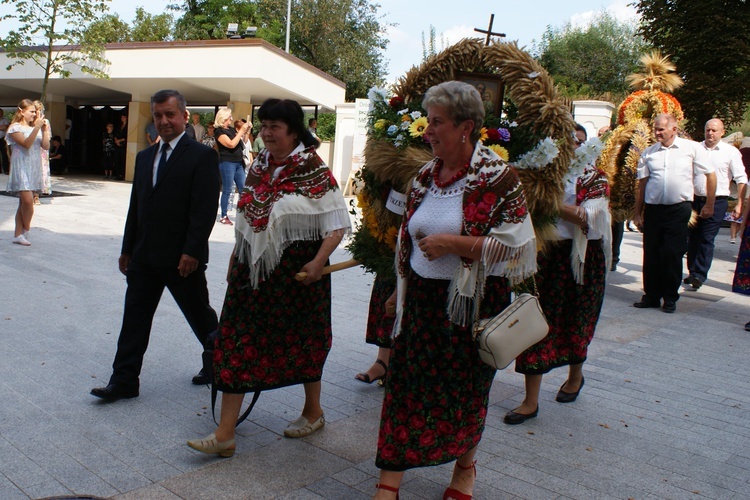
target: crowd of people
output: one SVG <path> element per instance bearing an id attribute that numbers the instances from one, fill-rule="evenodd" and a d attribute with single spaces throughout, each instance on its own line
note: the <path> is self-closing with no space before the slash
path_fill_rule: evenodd
<path id="1" fill-rule="evenodd" d="M 510 305 L 513 286 L 532 281 L 549 326 L 548 335 L 516 357 L 515 370 L 525 376 L 524 401 L 504 416 L 504 423 L 515 426 L 539 415 L 541 378 L 553 368 L 568 366 L 568 376 L 554 398 L 560 403 L 574 403 L 585 384 L 583 369 L 603 304 L 607 274 L 615 268 L 608 178 L 593 159 L 570 164 L 551 240 L 539 246 L 521 182 L 514 168 L 479 141 L 486 110 L 480 91 L 466 83 L 451 81 L 432 86 L 422 99 L 428 122 L 425 132 L 433 155 L 411 182 L 394 257 L 396 278 L 375 280 L 365 341 L 379 347 L 375 364 L 354 378 L 366 383 L 381 381 L 385 387 L 375 460 L 380 472 L 375 499 L 396 499 L 406 470 L 455 462 L 443 499 L 471 499 L 477 472 L 475 456 L 486 425 L 490 390 L 497 370 L 481 361 L 472 334 L 473 318 L 494 316 Z M 203 128 L 199 114 L 190 115 L 184 96 L 175 90 L 162 90 L 151 97 L 152 130 L 147 130 L 150 146 L 138 154 L 119 264 L 128 281 L 122 325 L 108 385 L 91 389 L 91 395 L 110 401 L 139 396 L 141 367 L 151 332 L 151 324 L 164 288 L 168 288 L 201 345 L 214 354 L 191 381 L 196 384 L 213 383 L 222 394 L 219 425 L 211 434 L 186 442 L 194 450 L 227 458 L 236 452 L 235 430 L 245 394 L 301 384 L 305 395 L 300 415 L 285 428 L 286 438 L 306 437 L 325 426 L 321 379 L 331 344 L 331 278 L 324 269 L 331 254 L 351 229 L 348 209 L 336 180 L 317 152 L 316 121 L 305 122 L 303 109 L 293 100 L 269 99 L 258 108 L 259 132 L 254 140 L 250 120 L 234 120 L 230 108 L 218 109 L 214 122 Z M 737 184 L 739 199 L 731 214 L 741 240 L 732 291 L 750 295 L 750 203 L 745 202 L 747 177 L 739 150 L 721 141 L 725 129 L 719 119 L 708 120 L 703 143 L 679 138 L 676 118 L 664 113 L 654 120 L 655 143 L 641 154 L 633 222 L 643 234 L 643 297 L 632 305 L 637 309 L 656 308 L 674 314 L 681 283 L 697 290 L 707 281 L 716 235 L 728 209 L 731 181 Z M 11 154 L 8 190 L 19 195 L 12 243 L 29 247 L 34 192 L 49 190 L 49 171 L 65 152 L 59 136 L 53 137 L 41 103 L 23 99 L 7 129 L 0 123 Z M 220 316 L 210 305 L 207 283 L 208 241 L 219 209 L 221 224 L 234 225 L 236 241 L 228 265 L 226 294 Z M 105 179 L 119 176 L 117 156 L 127 137 L 126 115 L 117 128 L 109 122 L 102 137 Z M 235 224 L 226 215 L 233 187 L 239 192 Z M 586 130 L 578 125 L 570 140 L 577 148 L 587 144 Z M 683 258 L 687 252 L 687 277 L 683 272 Z M 691 212 L 699 216 L 690 227 Z"/>

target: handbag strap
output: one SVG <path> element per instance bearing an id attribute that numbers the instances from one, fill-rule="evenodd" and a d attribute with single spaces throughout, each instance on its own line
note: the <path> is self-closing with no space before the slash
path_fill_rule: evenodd
<path id="1" fill-rule="evenodd" d="M 235 425 L 235 427 L 239 426 L 249 415 L 253 409 L 256 403 L 259 398 L 262 391 L 259 390 L 254 392 L 253 398 L 249 406 L 246 410 L 238 419 Z M 211 392 L 212 414 L 215 423 L 219 425 L 216 419 L 215 414 L 215 408 L 218 392 L 218 390 L 215 383 L 212 382 L 211 387 Z"/>

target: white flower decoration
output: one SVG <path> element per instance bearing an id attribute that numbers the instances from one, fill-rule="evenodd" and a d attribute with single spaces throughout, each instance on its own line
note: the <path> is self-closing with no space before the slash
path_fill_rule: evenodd
<path id="1" fill-rule="evenodd" d="M 515 168 L 526 169 L 541 169 L 545 167 L 555 160 L 559 153 L 559 149 L 553 140 L 549 136 L 539 142 L 535 148 L 521 156 L 514 164 Z"/>
<path id="2" fill-rule="evenodd" d="M 422 113 L 419 111 L 414 111 L 410 113 L 410 117 L 411 116 L 413 120 L 416 120 L 422 116 Z"/>
<path id="3" fill-rule="evenodd" d="M 528 74 L 528 76 L 530 79 L 534 79 L 540 75 L 540 73 L 535 71 Z"/>
<path id="4" fill-rule="evenodd" d="M 367 96 L 370 101 L 383 101 L 383 102 L 387 101 L 387 90 L 377 87 L 372 87 L 368 92 Z"/>

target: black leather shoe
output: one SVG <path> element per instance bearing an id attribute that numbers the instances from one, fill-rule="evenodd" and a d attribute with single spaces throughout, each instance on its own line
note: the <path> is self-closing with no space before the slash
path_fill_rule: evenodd
<path id="1" fill-rule="evenodd" d="M 745 329 L 746 331 L 750 331 L 750 322 L 749 322 L 745 324 Z"/>
<path id="2" fill-rule="evenodd" d="M 582 378 L 582 380 L 578 390 L 574 393 L 563 392 L 563 388 L 565 385 L 565 383 L 561 386 L 558 392 L 556 397 L 556 401 L 560 403 L 569 403 L 574 402 L 577 398 L 585 382 L 585 378 Z"/>
<path id="3" fill-rule="evenodd" d="M 696 277 L 692 277 L 690 283 L 690 284 L 694 290 L 695 290 L 699 289 L 702 285 L 703 283 Z"/>
<path id="4" fill-rule="evenodd" d="M 676 310 L 676 303 L 674 302 L 668 301 L 664 301 L 664 303 L 662 307 L 662 311 L 666 313 L 674 313 Z"/>
<path id="5" fill-rule="evenodd" d="M 517 425 L 522 423 L 529 419 L 534 418 L 538 415 L 539 406 L 530 414 L 523 414 L 517 413 L 512 410 L 507 413 L 504 417 L 504 423 L 510 425 Z"/>
<path id="6" fill-rule="evenodd" d="M 201 369 L 199 373 L 192 378 L 192 384 L 197 385 L 207 385 L 211 383 L 211 382 L 210 378 L 206 375 L 203 369 Z"/>
<path id="7" fill-rule="evenodd" d="M 661 305 L 659 300 L 655 300 L 651 299 L 644 295 L 639 302 L 636 302 L 632 305 L 637 308 L 659 308 Z"/>
<path id="8" fill-rule="evenodd" d="M 683 283 L 686 284 L 690 284 L 693 278 L 692 273 L 685 278 L 683 279 Z"/>
<path id="9" fill-rule="evenodd" d="M 96 397 L 109 401 L 115 401 L 121 399 L 139 397 L 139 389 L 116 384 L 109 384 L 108 386 L 100 388 L 95 388 L 90 391 L 90 394 Z"/>

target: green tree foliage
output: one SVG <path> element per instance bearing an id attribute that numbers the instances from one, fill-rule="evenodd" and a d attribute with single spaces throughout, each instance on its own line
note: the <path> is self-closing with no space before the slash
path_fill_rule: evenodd
<path id="1" fill-rule="evenodd" d="M 7 70 L 30 61 L 44 70 L 44 76 L 40 101 L 45 102 L 50 75 L 56 75 L 66 79 L 71 74 L 70 65 L 78 66 L 83 72 L 102 78 L 108 77 L 103 68 L 108 62 L 103 56 L 103 44 L 86 38 L 84 27 L 96 20 L 97 16 L 106 13 L 108 0 L 0 0 L 0 3 L 12 6 L 15 13 L 3 16 L 1 20 L 15 20 L 19 25 L 19 29 L 9 31 L 0 42 L 0 46 L 14 62 L 8 66 Z M 63 46 L 79 46 L 74 50 L 65 50 Z"/>
<path id="2" fill-rule="evenodd" d="M 145 11 L 142 7 L 138 7 L 131 27 L 116 14 L 108 14 L 88 26 L 84 33 L 85 40 L 91 43 L 105 44 L 109 43 L 166 41 L 171 39 L 173 28 L 173 16 L 168 13 L 153 15 Z"/>
<path id="3" fill-rule="evenodd" d="M 238 23 L 241 32 L 250 26 L 257 26 L 256 22 L 257 2 L 242 0 L 186 0 L 182 3 L 169 5 L 167 9 L 182 13 L 181 17 L 176 21 L 174 31 L 174 38 L 178 40 L 197 40 L 220 39 L 225 38 L 228 24 L 233 23 Z M 259 29 L 257 36 L 265 39 L 263 31 Z"/>
<path id="4" fill-rule="evenodd" d="M 623 97 L 630 91 L 624 78 L 638 69 L 638 59 L 650 48 L 637 33 L 637 26 L 634 22 L 620 21 L 604 10 L 595 16 L 591 23 L 584 27 L 574 27 L 569 23 L 560 28 L 548 27 L 539 44 L 534 44 L 534 54 L 545 68 L 553 77 L 562 94 L 572 98 L 595 97 L 610 92 L 616 100 Z"/>
<path id="5" fill-rule="evenodd" d="M 350 101 L 358 97 L 365 97 L 370 87 L 382 84 L 385 71 L 382 53 L 387 43 L 384 33 L 385 26 L 377 12 L 379 5 L 366 0 L 294 0 L 291 13 L 290 52 L 304 61 L 347 83 L 346 99 Z M 180 4 L 173 4 L 169 8 L 183 13 L 176 23 L 174 39 L 225 39 L 227 23 L 239 23 L 239 32 L 252 25 L 257 28 L 256 36 L 284 49 L 286 34 L 287 0 L 187 0 Z"/>
<path id="6" fill-rule="evenodd" d="M 641 18 L 640 33 L 657 48 L 668 54 L 686 84 L 674 93 L 680 101 L 688 121 L 687 130 L 695 137 L 700 137 L 706 121 L 713 117 L 721 118 L 727 126 L 741 122 L 750 97 L 750 33 L 747 28 L 750 23 L 750 3 L 746 0 L 707 0 L 691 2 L 683 0 L 641 0 L 635 3 Z"/>
<path id="7" fill-rule="evenodd" d="M 382 54 L 388 44 L 384 36 L 385 26 L 377 12 L 379 4 L 370 4 L 369 0 L 298 0 L 293 5 L 291 19 L 291 35 L 290 50 L 292 54 L 339 79 L 346 83 L 346 100 L 351 101 L 359 97 L 366 97 L 368 90 L 373 86 L 382 84 L 385 70 Z M 286 18 L 286 0 L 262 0 L 276 5 L 285 14 L 281 17 Z"/>
<path id="8" fill-rule="evenodd" d="M 130 36 L 130 26 L 116 14 L 107 14 L 90 24 L 84 33 L 84 37 L 87 43 L 101 44 L 114 43 L 121 43 L 131 41 Z"/>
<path id="9" fill-rule="evenodd" d="M 173 24 L 173 16 L 168 13 L 153 15 L 145 11 L 142 7 L 138 7 L 132 25 L 130 32 L 131 41 L 139 42 L 160 41 L 167 41 L 172 38 Z"/>
<path id="10" fill-rule="evenodd" d="M 336 113 L 319 113 L 317 119 L 317 134 L 321 141 L 332 141 L 335 139 Z M 316 117 L 311 113 L 306 113 L 304 120 L 307 125 L 309 119 Z"/>

